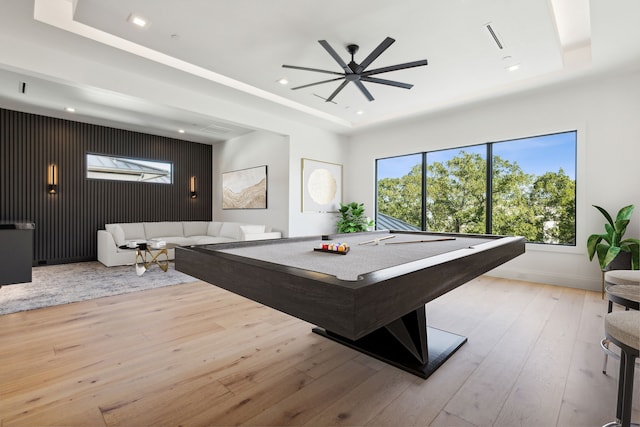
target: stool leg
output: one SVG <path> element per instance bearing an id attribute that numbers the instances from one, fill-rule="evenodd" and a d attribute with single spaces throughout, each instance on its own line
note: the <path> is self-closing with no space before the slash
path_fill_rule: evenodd
<path id="1" fill-rule="evenodd" d="M 603 362 L 602 373 L 606 375 L 606 371 L 608 360 L 608 354 L 605 352 L 604 351 L 603 358 Z M 603 346 L 607 349 L 609 349 L 609 341 L 605 339 L 602 343 L 603 343 Z"/>
<path id="2" fill-rule="evenodd" d="M 618 381 L 617 405 L 616 410 L 616 419 L 620 424 L 622 419 L 622 414 L 624 395 L 625 374 L 626 372 L 625 366 L 626 362 L 626 353 L 623 351 L 621 351 L 620 356 L 620 361 Z"/>
<path id="3" fill-rule="evenodd" d="M 603 365 L 602 371 L 606 376 L 606 371 L 608 360 L 608 355 L 605 351 L 603 357 Z M 612 313 L 613 303 L 610 299 L 608 302 L 608 313 Z M 603 342 L 604 347 L 609 348 L 609 340 L 605 339 Z"/>
<path id="4" fill-rule="evenodd" d="M 619 378 L 619 383 L 623 384 L 622 392 L 622 396 L 619 394 L 618 398 L 622 400 L 618 405 L 621 415 L 620 419 L 622 427 L 629 427 L 631 424 L 632 400 L 634 380 L 635 356 L 626 354 L 622 351 L 621 356 L 621 376 L 624 370 L 624 377 Z M 624 368 L 623 365 L 623 359 L 624 361 Z"/>

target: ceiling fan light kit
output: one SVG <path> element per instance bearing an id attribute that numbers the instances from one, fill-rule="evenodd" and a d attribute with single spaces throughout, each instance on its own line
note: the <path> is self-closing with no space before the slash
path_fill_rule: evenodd
<path id="1" fill-rule="evenodd" d="M 295 87 L 291 90 L 297 90 L 321 84 L 337 81 L 344 80 L 325 101 L 330 103 L 350 81 L 358 87 L 358 88 L 369 101 L 373 101 L 374 98 L 364 85 L 363 82 L 375 83 L 407 89 L 410 89 L 414 85 L 406 83 L 378 78 L 370 76 L 378 74 L 410 68 L 427 65 L 428 63 L 426 59 L 384 67 L 367 71 L 367 67 L 374 61 L 390 46 L 396 41 L 392 38 L 388 37 L 383 41 L 359 64 L 355 62 L 354 57 L 360 47 L 355 44 L 350 44 L 346 47 L 348 52 L 351 56 L 351 60 L 348 65 L 343 60 L 329 44 L 326 40 L 319 40 L 320 45 L 327 51 L 338 64 L 342 68 L 343 72 L 338 72 L 327 70 L 289 65 L 282 65 L 286 68 L 330 74 L 340 76 L 335 78 L 330 79 Z"/>

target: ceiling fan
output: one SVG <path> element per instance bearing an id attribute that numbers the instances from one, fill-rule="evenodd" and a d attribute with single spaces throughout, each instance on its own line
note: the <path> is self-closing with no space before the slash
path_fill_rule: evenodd
<path id="1" fill-rule="evenodd" d="M 331 46 L 324 40 L 318 40 L 322 47 L 328 52 L 344 71 L 343 73 L 333 71 L 304 67 L 288 65 L 282 65 L 282 67 L 287 68 L 339 75 L 339 77 L 292 88 L 292 90 L 296 90 L 312 86 L 345 79 L 338 87 L 326 100 L 326 102 L 332 102 L 335 97 L 349 82 L 353 82 L 370 102 L 374 100 L 374 98 L 362 82 L 367 82 L 387 85 L 401 88 L 410 89 L 414 85 L 395 81 L 371 77 L 373 75 L 409 68 L 427 65 L 427 60 L 421 60 L 379 68 L 367 71 L 366 68 L 386 50 L 396 40 L 390 37 L 386 37 L 386 39 L 381 43 L 358 65 L 354 60 L 354 56 L 360 47 L 355 44 L 349 44 L 346 49 L 351 56 L 351 62 L 347 65 Z"/>

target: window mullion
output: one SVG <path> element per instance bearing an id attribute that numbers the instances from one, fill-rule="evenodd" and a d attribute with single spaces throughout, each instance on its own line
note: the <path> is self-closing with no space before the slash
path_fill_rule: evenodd
<path id="1" fill-rule="evenodd" d="M 493 172 L 493 143 L 487 143 L 486 156 L 486 197 L 485 195 L 486 203 L 486 212 L 485 216 L 486 228 L 486 234 L 492 234 L 492 194 Z"/>
<path id="2" fill-rule="evenodd" d="M 423 151 L 422 156 L 422 202 L 421 200 L 422 208 L 421 207 L 422 214 L 421 223 L 421 228 L 423 231 L 427 231 L 427 170 L 427 153 Z"/>

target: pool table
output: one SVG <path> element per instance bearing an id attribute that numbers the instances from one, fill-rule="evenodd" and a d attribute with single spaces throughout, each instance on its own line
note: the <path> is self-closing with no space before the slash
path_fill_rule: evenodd
<path id="1" fill-rule="evenodd" d="M 371 232 L 304 237 L 184 247 L 176 249 L 175 264 L 177 270 L 316 325 L 314 332 L 426 379 L 466 341 L 465 337 L 426 326 L 425 304 L 476 277 L 524 253 L 526 241 L 521 237 L 393 231 Z M 317 249 L 328 243 L 345 243 L 350 249 L 345 253 L 325 252 Z"/>

